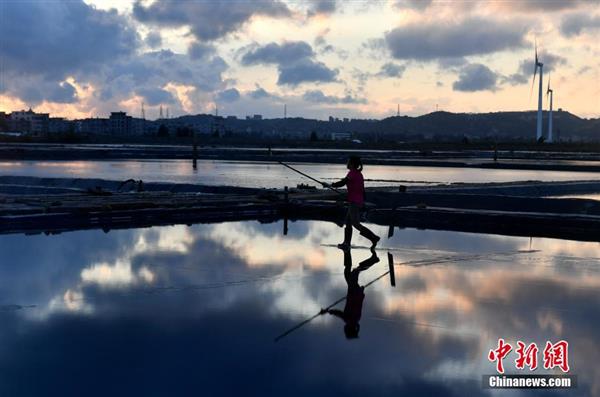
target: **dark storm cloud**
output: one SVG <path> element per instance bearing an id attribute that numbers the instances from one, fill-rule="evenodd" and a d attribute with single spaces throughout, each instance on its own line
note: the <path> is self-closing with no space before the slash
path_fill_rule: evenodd
<path id="1" fill-rule="evenodd" d="M 385 43 L 394 58 L 401 59 L 411 59 L 425 61 L 451 57 L 455 58 L 473 55 L 487 54 L 509 49 L 519 48 L 525 46 L 524 35 L 527 30 L 524 25 L 519 22 L 503 23 L 490 19 L 473 18 L 451 24 L 437 21 L 429 23 L 421 23 L 398 27 L 385 34 Z"/>
<path id="2" fill-rule="evenodd" d="M 348 94 L 342 97 L 338 96 L 324 94 L 321 90 L 307 90 L 303 95 L 303 99 L 307 101 L 316 103 L 335 104 L 363 104 L 367 103 L 366 99 L 354 97 Z"/>
<path id="3" fill-rule="evenodd" d="M 388 62 L 381 66 L 380 70 L 377 74 L 377 76 L 382 77 L 395 77 L 400 78 L 406 69 L 406 65 L 399 65 L 394 63 Z"/>
<path id="4" fill-rule="evenodd" d="M 496 85 L 498 78 L 498 74 L 489 69 L 488 67 L 482 64 L 470 64 L 462 68 L 458 80 L 453 83 L 453 89 L 456 91 L 472 92 L 489 90 L 490 91 L 494 91 L 497 89 Z"/>
<path id="5" fill-rule="evenodd" d="M 70 74 L 78 73 L 82 70 L 97 70 L 100 66 L 119 58 L 130 55 L 134 52 L 139 43 L 139 38 L 135 30 L 128 25 L 126 19 L 118 15 L 116 11 L 102 11 L 87 5 L 82 1 L 49 2 L 45 1 L 16 1 L 6 2 L 2 1 L 0 5 L 2 20 L 0 24 L 0 35 L 3 39 L 0 48 L 0 57 L 3 62 L 4 72 L 20 75 L 27 74 L 38 74 L 59 82 Z"/>
<path id="6" fill-rule="evenodd" d="M 277 84 L 282 85 L 297 85 L 306 82 L 329 82 L 336 81 L 338 71 L 327 67 L 324 63 L 314 60 L 315 54 L 311 46 L 307 43 L 299 40 L 298 42 L 270 43 L 266 45 L 249 50 L 242 57 L 240 62 L 244 65 L 267 64 L 274 64 L 278 66 L 279 74 Z"/>
<path id="7" fill-rule="evenodd" d="M 141 1 L 137 0 L 133 6 L 133 14 L 136 19 L 144 23 L 170 27 L 189 26 L 193 34 L 200 40 L 214 40 L 222 37 L 239 29 L 254 16 L 261 15 L 276 17 L 290 16 L 290 10 L 283 2 L 276 0 L 256 0 L 252 1 L 242 0 L 187 1 L 183 0 L 169 0 L 157 1 L 148 6 L 144 6 Z"/>
<path id="8" fill-rule="evenodd" d="M 587 13 L 575 13 L 577 14 L 572 14 L 565 17 L 561 20 L 560 30 L 563 35 L 569 37 L 576 36 L 586 31 L 592 31 L 600 29 L 600 16 L 594 16 Z"/>
<path id="9" fill-rule="evenodd" d="M 162 104 L 167 104 L 174 103 L 175 99 L 171 93 L 163 89 L 154 87 L 155 88 L 144 88 L 137 90 L 137 94 L 145 98 L 145 103 L 151 106 Z"/>
<path id="10" fill-rule="evenodd" d="M 311 46 L 307 43 L 303 41 L 298 41 L 296 42 L 285 42 L 281 44 L 274 43 L 274 42 L 247 52 L 241 59 L 242 64 L 246 65 L 263 64 L 290 64 L 305 58 L 309 58 L 315 55 Z"/>
<path id="11" fill-rule="evenodd" d="M 217 94 L 217 98 L 219 101 L 226 102 L 233 102 L 239 99 L 240 98 L 240 94 L 238 90 L 234 88 L 230 88 L 222 91 Z"/>

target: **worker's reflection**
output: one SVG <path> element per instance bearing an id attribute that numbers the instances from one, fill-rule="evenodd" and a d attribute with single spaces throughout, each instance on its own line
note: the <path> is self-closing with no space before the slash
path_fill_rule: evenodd
<path id="1" fill-rule="evenodd" d="M 322 309 L 321 314 L 328 313 L 340 318 L 344 321 L 344 332 L 347 339 L 358 338 L 363 301 L 365 296 L 364 291 L 364 287 L 359 285 L 359 274 L 379 261 L 379 259 L 373 250 L 372 255 L 367 259 L 361 262 L 358 267 L 352 270 L 352 265 L 351 248 L 343 249 L 344 255 L 344 276 L 347 283 L 347 293 L 345 306 L 343 311 L 335 309 Z"/>

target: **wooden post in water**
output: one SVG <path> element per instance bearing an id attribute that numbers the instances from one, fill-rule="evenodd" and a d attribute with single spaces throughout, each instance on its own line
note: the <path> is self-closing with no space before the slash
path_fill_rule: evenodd
<path id="1" fill-rule="evenodd" d="M 395 272 L 393 259 L 393 255 L 389 252 L 387 254 L 388 258 L 388 262 L 390 278 L 390 282 L 392 287 L 394 287 L 396 286 L 395 277 Z"/>
<path id="2" fill-rule="evenodd" d="M 288 186 L 284 186 L 284 200 L 285 204 L 284 211 L 284 223 L 283 228 L 284 226 L 283 233 L 285 237 L 288 233 L 288 211 L 289 197 L 289 193 Z"/>
<path id="3" fill-rule="evenodd" d="M 192 155 L 193 159 L 193 169 L 196 170 L 197 168 L 197 143 L 196 134 L 195 130 L 192 131 L 193 139 L 193 151 Z"/>

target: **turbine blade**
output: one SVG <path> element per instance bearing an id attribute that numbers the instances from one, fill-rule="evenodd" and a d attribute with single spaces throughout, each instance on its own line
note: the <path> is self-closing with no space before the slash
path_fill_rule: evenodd
<path id="1" fill-rule="evenodd" d="M 529 100 L 531 100 L 533 88 L 535 83 L 535 81 L 537 70 L 537 63 L 536 66 L 534 70 L 534 73 L 530 90 L 530 96 Z"/>

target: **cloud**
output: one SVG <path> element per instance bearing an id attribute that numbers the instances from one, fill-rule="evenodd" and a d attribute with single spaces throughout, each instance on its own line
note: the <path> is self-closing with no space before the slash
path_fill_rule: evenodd
<path id="1" fill-rule="evenodd" d="M 521 73 L 515 73 L 505 77 L 504 76 L 503 83 L 507 83 L 511 85 L 517 85 L 526 84 L 529 80 L 529 78 L 525 75 Z"/>
<path id="2" fill-rule="evenodd" d="M 277 84 L 282 85 L 297 85 L 306 82 L 335 82 L 339 71 L 328 68 L 324 63 L 307 59 L 303 60 L 290 65 L 281 65 L 279 69 L 279 76 Z"/>
<path id="3" fill-rule="evenodd" d="M 295 42 L 286 42 L 279 44 L 273 42 L 261 47 L 255 49 L 248 52 L 242 56 L 241 63 L 245 65 L 266 64 L 289 64 L 307 58 L 314 56 L 314 52 L 311 46 L 307 43 L 303 41 L 299 41 Z"/>
<path id="4" fill-rule="evenodd" d="M 153 48 L 153 49 L 161 46 L 162 44 L 162 37 L 160 33 L 158 32 L 151 32 L 145 37 L 144 41 L 148 47 Z"/>
<path id="5" fill-rule="evenodd" d="M 241 59 L 242 65 L 269 64 L 274 64 L 278 66 L 279 74 L 277 84 L 282 85 L 297 85 L 306 82 L 329 82 L 336 81 L 338 71 L 329 68 L 323 63 L 313 59 L 315 54 L 311 46 L 307 43 L 299 40 L 298 42 L 270 43 L 264 46 L 258 47 L 250 50 L 243 55 Z"/>
<path id="6" fill-rule="evenodd" d="M 422 11 L 429 7 L 433 2 L 433 0 L 396 0 L 393 4 L 394 7 L 401 9 L 407 8 Z"/>
<path id="7" fill-rule="evenodd" d="M 399 65 L 394 63 L 388 62 L 381 66 L 380 71 L 375 76 L 382 77 L 391 77 L 400 78 L 406 69 L 406 65 Z"/>
<path id="8" fill-rule="evenodd" d="M 394 29 L 386 33 L 384 38 L 387 48 L 395 59 L 411 59 L 423 61 L 428 61 L 443 58 L 455 58 L 473 55 L 487 54 L 510 49 L 520 48 L 525 45 L 524 36 L 527 30 L 524 24 L 515 21 L 503 23 L 492 19 L 472 18 L 450 23 L 444 23 L 439 21 L 406 25 Z"/>
<path id="9" fill-rule="evenodd" d="M 183 54 L 177 54 L 168 50 L 162 50 L 141 54 L 136 57 L 117 63 L 111 67 L 105 78 L 105 84 L 110 82 L 110 86 L 117 90 L 129 90 L 130 88 L 151 86 L 162 87 L 169 83 L 191 85 L 203 91 L 212 91 L 221 87 L 222 81 L 222 74 L 227 68 L 227 64 L 218 55 L 208 59 L 196 60 Z"/>
<path id="10" fill-rule="evenodd" d="M 49 93 L 46 99 L 52 102 L 63 103 L 73 103 L 78 100 L 76 88 L 71 84 L 67 82 L 61 82 L 55 86 L 53 90 L 49 91 Z"/>
<path id="11" fill-rule="evenodd" d="M 311 17 L 318 15 L 329 15 L 335 12 L 337 7 L 336 0 L 314 0 L 310 2 L 311 6 L 307 12 L 307 16 Z"/>
<path id="12" fill-rule="evenodd" d="M 207 44 L 197 42 L 193 42 L 188 48 L 188 54 L 191 59 L 196 60 L 205 58 L 211 55 L 215 54 L 216 50 L 214 46 Z"/>
<path id="13" fill-rule="evenodd" d="M 517 72 L 503 78 L 503 82 L 513 85 L 525 84 L 532 78 L 534 70 L 534 59 L 533 56 L 531 58 L 520 61 Z M 544 64 L 543 68 L 545 76 L 546 74 L 554 70 L 559 66 L 563 66 L 568 64 L 567 58 L 544 51 L 539 53 L 539 59 Z"/>
<path id="14" fill-rule="evenodd" d="M 568 15 L 562 19 L 560 26 L 560 31 L 564 36 L 569 37 L 580 35 L 583 31 L 592 31 L 600 29 L 600 15 L 595 16 L 587 13 L 576 13 Z"/>
<path id="15" fill-rule="evenodd" d="M 150 88 L 142 88 L 136 91 L 137 94 L 144 97 L 145 103 L 151 106 L 155 106 L 161 104 L 170 104 L 175 102 L 175 99 L 171 93 L 161 88 L 152 87 Z"/>
<path id="16" fill-rule="evenodd" d="M 363 104 L 367 103 L 366 99 L 362 98 L 357 98 L 352 96 L 348 94 L 342 97 L 332 95 L 328 95 L 324 94 L 321 90 L 307 90 L 303 95 L 303 99 L 307 101 L 316 103 L 335 104 Z"/>
<path id="17" fill-rule="evenodd" d="M 90 84 L 98 88 L 91 97 L 87 99 L 86 106 L 93 108 L 96 112 L 103 113 L 117 109 L 123 109 L 123 103 L 129 100 L 135 95 L 143 96 L 147 106 L 155 106 L 162 103 L 171 103 L 170 110 L 174 114 L 192 111 L 194 104 L 208 103 L 212 100 L 214 93 L 224 89 L 226 84 L 223 78 L 223 73 L 228 67 L 224 60 L 217 56 L 209 56 L 197 60 L 193 59 L 187 54 L 180 54 L 167 50 L 162 50 L 143 53 L 117 62 L 90 78 Z M 146 112 L 153 112 L 148 107 Z"/>
<path id="18" fill-rule="evenodd" d="M 143 5 L 141 0 L 136 0 L 133 6 L 133 15 L 140 22 L 162 26 L 175 27 L 188 26 L 194 36 L 200 40 L 214 40 L 225 36 L 240 29 L 243 25 L 255 16 L 286 17 L 291 15 L 290 9 L 282 2 L 277 0 L 261 0 L 201 1 L 169 0 L 157 1 L 147 6 Z"/>
<path id="19" fill-rule="evenodd" d="M 488 67 L 482 64 L 469 64 L 462 68 L 458 80 L 453 83 L 453 89 L 456 91 L 470 92 L 481 91 L 494 91 L 497 89 L 496 84 L 499 75 L 488 68 Z"/>
<path id="20" fill-rule="evenodd" d="M 273 95 L 258 85 L 255 90 L 248 92 L 248 96 L 249 96 L 254 99 L 261 99 L 273 97 Z"/>
<path id="21" fill-rule="evenodd" d="M 226 102 L 232 102 L 236 101 L 240 98 L 240 94 L 238 90 L 234 88 L 230 88 L 222 91 L 217 94 L 217 98 L 219 101 Z"/>
<path id="22" fill-rule="evenodd" d="M 133 28 L 128 25 L 127 20 L 115 11 L 103 11 L 87 5 L 82 1 L 70 1 L 58 3 L 44 1 L 26 2 L 0 2 L 0 12 L 2 19 L 0 26 L 0 35 L 3 39 L 0 48 L 0 59 L 2 59 L 4 72 L 14 75 L 36 74 L 55 81 L 61 81 L 71 74 L 77 74 L 83 70 L 95 71 L 105 64 L 134 53 L 139 44 L 139 37 Z"/>
<path id="23" fill-rule="evenodd" d="M 586 0 L 570 0 L 566 1 L 560 0 L 521 0 L 517 1 L 501 1 L 494 4 L 503 8 L 508 8 L 512 10 L 526 12 L 552 12 L 575 8 L 587 3 L 592 3 L 592 1 Z"/>
<path id="24" fill-rule="evenodd" d="M 39 78 L 29 78 L 25 77 L 16 81 L 11 82 L 10 86 L 18 92 L 19 98 L 30 106 L 39 104 L 45 100 L 58 103 L 74 103 L 78 100 L 76 88 L 70 83 L 65 81 L 61 82 L 45 81 Z"/>

